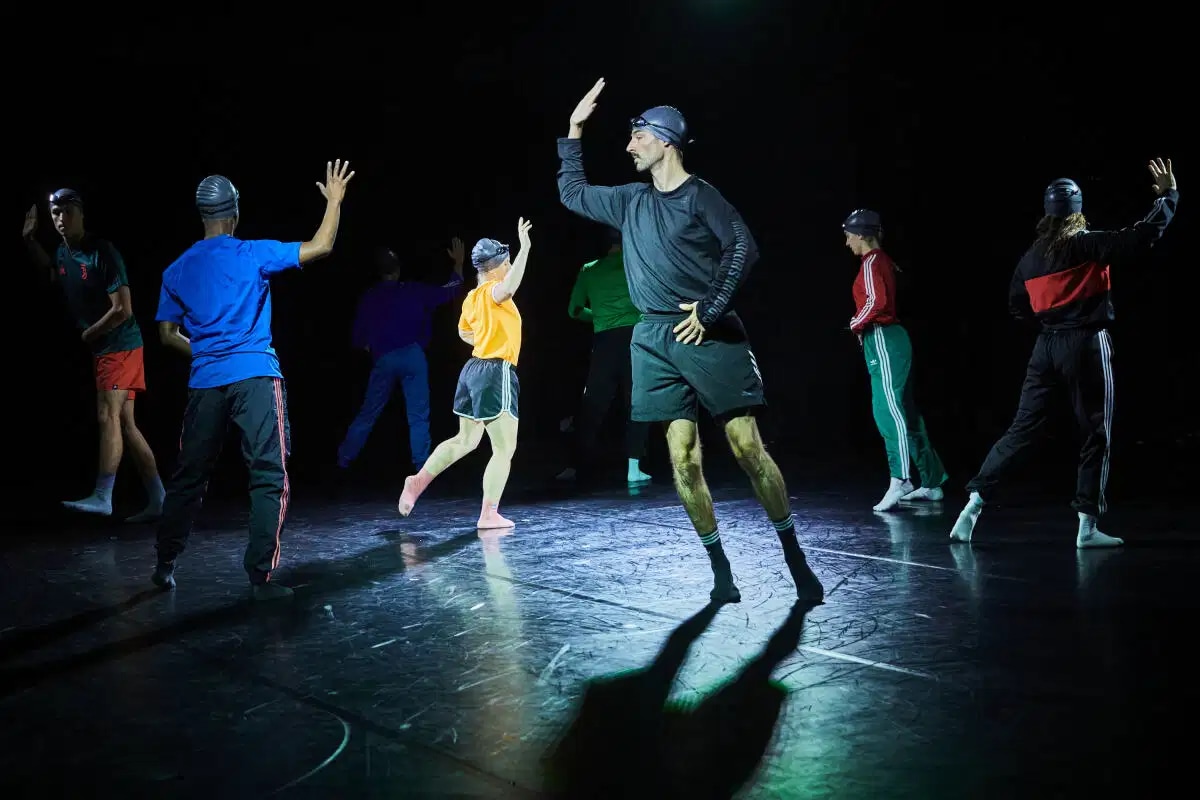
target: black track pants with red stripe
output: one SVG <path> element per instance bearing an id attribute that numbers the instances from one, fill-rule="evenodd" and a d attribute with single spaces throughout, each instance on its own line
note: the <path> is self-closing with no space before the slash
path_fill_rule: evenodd
<path id="1" fill-rule="evenodd" d="M 157 549 L 159 562 L 173 562 L 184 550 L 195 519 L 202 505 L 209 479 L 216 466 L 230 422 L 240 430 L 243 457 L 248 469 L 251 506 L 248 544 L 243 563 L 252 583 L 265 583 L 279 562 L 281 536 L 289 501 L 289 485 L 286 465 L 290 450 L 290 434 L 284 381 L 271 377 L 255 377 L 220 387 L 189 390 L 177 463 L 168 483 L 161 520 L 157 532 Z"/>

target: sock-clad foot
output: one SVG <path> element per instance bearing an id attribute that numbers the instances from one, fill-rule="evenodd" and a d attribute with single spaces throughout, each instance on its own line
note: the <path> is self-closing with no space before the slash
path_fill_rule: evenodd
<path id="1" fill-rule="evenodd" d="M 926 487 L 922 486 L 903 496 L 901 500 L 905 502 L 937 502 L 944 499 L 944 490 L 940 487 Z"/>
<path id="2" fill-rule="evenodd" d="M 741 599 L 740 592 L 733 579 L 730 563 L 724 553 L 720 540 L 718 538 L 716 542 L 705 546 L 709 557 L 714 579 L 714 584 L 709 596 L 713 602 L 724 603 L 738 603 Z"/>
<path id="3" fill-rule="evenodd" d="M 159 561 L 151 578 L 152 582 L 165 590 L 172 590 L 176 588 L 176 582 L 173 574 L 175 566 L 173 562 L 165 562 Z"/>
<path id="4" fill-rule="evenodd" d="M 161 517 L 165 496 L 165 489 L 159 478 L 156 476 L 145 484 L 148 501 L 144 509 L 131 517 L 126 518 L 125 523 L 138 523 L 154 521 Z"/>
<path id="5" fill-rule="evenodd" d="M 640 459 L 628 459 L 627 476 L 627 483 L 632 484 L 638 484 L 648 482 L 652 480 L 651 476 L 643 472 L 640 467 Z"/>
<path id="6" fill-rule="evenodd" d="M 1107 535 L 1098 530 L 1098 518 L 1079 512 L 1079 527 L 1077 537 L 1077 548 L 1082 549 L 1119 547 L 1124 545 L 1123 539 Z"/>
<path id="7" fill-rule="evenodd" d="M 111 498 L 107 498 L 94 494 L 90 496 L 76 501 L 63 501 L 62 505 L 66 508 L 74 511 L 104 516 L 110 516 L 112 512 Z"/>
<path id="8" fill-rule="evenodd" d="M 787 565 L 797 593 L 798 600 L 817 604 L 824 603 L 824 588 L 807 563 L 806 557 L 797 540 L 793 515 L 789 514 L 786 518 L 772 522 L 782 546 Z"/>
<path id="9" fill-rule="evenodd" d="M 140 512 L 129 517 L 124 520 L 128 523 L 140 523 L 154 521 L 160 518 L 162 514 L 162 504 L 150 504 Z"/>
<path id="10" fill-rule="evenodd" d="M 984 504 L 982 499 L 978 492 L 972 492 L 966 505 L 957 519 L 950 534 L 951 540 L 957 542 L 971 542 L 973 531 Z"/>
<path id="11" fill-rule="evenodd" d="M 913 491 L 913 487 L 911 481 L 892 478 L 888 489 L 882 499 L 873 508 L 874 511 L 880 512 L 892 510 L 898 506 L 902 498 Z"/>

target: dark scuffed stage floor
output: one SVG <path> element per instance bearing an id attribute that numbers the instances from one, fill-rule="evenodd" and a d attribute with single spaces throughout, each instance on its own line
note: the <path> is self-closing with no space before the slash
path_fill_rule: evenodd
<path id="1" fill-rule="evenodd" d="M 1071 509 L 1061 506 L 988 510 L 972 546 L 949 546 L 946 534 L 963 498 L 883 516 L 870 511 L 879 485 L 839 486 L 797 481 L 795 505 L 802 541 L 828 591 L 826 605 L 793 610 L 792 589 L 774 535 L 742 482 L 716 489 L 723 536 L 745 599 L 737 605 L 705 609 L 710 579 L 706 560 L 669 486 L 512 497 L 504 508 L 519 526 L 503 536 L 474 531 L 478 502 L 432 491 L 407 521 L 396 516 L 390 492 L 329 499 L 301 494 L 293 508 L 279 580 L 298 589 L 292 604 L 252 606 L 241 569 L 245 511 L 239 498 L 207 505 L 172 594 L 152 590 L 152 529 L 64 518 L 55 528 L 14 532 L 4 540 L 0 621 L 1 796 L 8 797 L 524 798 L 542 796 L 547 786 L 574 787 L 574 796 L 723 797 L 744 780 L 740 796 L 780 798 L 1096 797 L 1174 777 L 1188 767 L 1194 728 L 1197 547 L 1184 514 L 1128 505 L 1109 527 L 1131 543 L 1121 552 L 1076 552 Z"/>

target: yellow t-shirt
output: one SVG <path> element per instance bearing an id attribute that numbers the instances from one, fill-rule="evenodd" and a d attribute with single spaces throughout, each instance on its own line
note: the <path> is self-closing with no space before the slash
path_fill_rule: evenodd
<path id="1" fill-rule="evenodd" d="M 500 282 L 492 280 L 484 283 L 471 290 L 463 301 L 461 314 L 458 324 L 459 330 L 472 332 L 474 337 L 472 356 L 483 359 L 500 358 L 516 367 L 522 342 L 522 321 L 520 313 L 511 297 L 502 303 L 496 303 L 491 290 Z"/>

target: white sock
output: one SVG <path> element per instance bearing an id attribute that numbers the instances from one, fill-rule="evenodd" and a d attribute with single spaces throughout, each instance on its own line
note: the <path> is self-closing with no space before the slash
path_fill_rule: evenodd
<path id="1" fill-rule="evenodd" d="M 1098 521 L 1096 517 L 1081 512 L 1077 514 L 1080 522 L 1077 537 L 1077 549 L 1121 547 L 1124 543 L 1123 539 L 1106 535 L 1098 530 Z"/>
<path id="2" fill-rule="evenodd" d="M 102 501 L 110 504 L 115 483 L 115 475 L 104 475 L 97 478 L 94 496 Z"/>
<path id="3" fill-rule="evenodd" d="M 873 508 L 874 511 L 880 512 L 892 510 L 897 506 L 902 498 L 913 491 L 913 487 L 911 481 L 907 479 L 902 479 L 892 478 L 889 487 L 884 496 Z"/>
<path id="4" fill-rule="evenodd" d="M 970 542 L 972 537 L 974 527 L 982 510 L 984 503 L 978 492 L 971 492 L 967 503 L 957 519 L 950 535 L 951 540 L 962 542 Z"/>
<path id="5" fill-rule="evenodd" d="M 643 472 L 640 467 L 640 459 L 628 458 L 627 476 L 628 481 L 641 481 L 648 480 L 652 477 Z"/>

